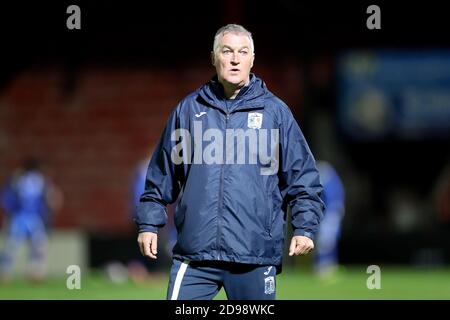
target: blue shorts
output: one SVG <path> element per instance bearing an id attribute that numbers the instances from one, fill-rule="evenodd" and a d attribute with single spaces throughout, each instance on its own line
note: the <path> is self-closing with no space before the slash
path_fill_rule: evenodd
<path id="1" fill-rule="evenodd" d="M 9 227 L 8 238 L 15 242 L 21 242 L 29 238 L 32 243 L 42 243 L 46 241 L 47 237 L 47 233 L 44 222 L 41 217 L 35 214 L 23 215 L 25 214 L 18 214 L 12 218 Z"/>
<path id="2" fill-rule="evenodd" d="M 223 287 L 229 300 L 275 300 L 276 292 L 276 267 L 215 261 L 193 261 L 173 259 L 173 263 L 171 269 L 167 294 L 167 300 L 212 300 L 220 290 Z"/>

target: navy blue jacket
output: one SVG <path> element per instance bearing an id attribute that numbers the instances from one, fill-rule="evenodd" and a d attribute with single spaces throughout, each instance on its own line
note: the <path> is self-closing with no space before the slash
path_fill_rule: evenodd
<path id="1" fill-rule="evenodd" d="M 313 239 L 323 214 L 324 206 L 320 196 L 322 189 L 314 158 L 301 131 L 290 110 L 282 101 L 269 91 L 263 81 L 252 74 L 250 84 L 242 89 L 234 100 L 227 100 L 224 96 L 222 87 L 216 77 L 183 99 L 172 113 L 150 162 L 146 178 L 145 189 L 138 206 L 136 222 L 140 232 L 156 232 L 167 222 L 166 205 L 178 200 L 175 215 L 175 222 L 178 233 L 177 243 L 173 250 L 174 257 L 191 260 L 218 260 L 254 264 L 281 266 L 283 251 L 287 208 L 291 207 L 293 233 Z M 271 166 L 265 161 L 250 162 L 250 156 L 256 154 L 254 141 L 246 140 L 243 147 L 246 152 L 246 163 L 239 163 L 236 144 L 229 144 L 235 149 L 234 160 L 230 162 L 223 156 L 224 161 L 208 162 L 202 160 L 201 153 L 215 155 L 208 147 L 214 140 L 220 146 L 220 138 L 203 138 L 202 142 L 181 138 L 174 134 L 176 129 L 186 129 L 194 136 L 194 124 L 201 124 L 204 134 L 210 127 L 223 134 L 223 146 L 224 154 L 230 151 L 226 145 L 226 130 L 234 129 L 261 132 L 266 129 L 270 138 L 257 138 L 256 149 L 266 147 L 273 160 L 278 166 L 276 171 L 271 174 L 262 174 L 262 168 Z M 182 140 L 191 148 L 191 153 L 177 148 Z M 278 143 L 269 145 L 275 136 L 270 129 L 278 130 Z M 173 160 L 174 152 L 185 157 L 182 163 Z"/>

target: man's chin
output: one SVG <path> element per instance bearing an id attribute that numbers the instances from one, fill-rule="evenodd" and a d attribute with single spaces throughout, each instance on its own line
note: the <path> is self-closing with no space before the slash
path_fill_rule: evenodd
<path id="1" fill-rule="evenodd" d="M 225 81 L 228 85 L 236 87 L 241 87 L 245 85 L 245 81 L 244 79 L 228 78 L 229 79 L 224 79 L 224 83 Z"/>

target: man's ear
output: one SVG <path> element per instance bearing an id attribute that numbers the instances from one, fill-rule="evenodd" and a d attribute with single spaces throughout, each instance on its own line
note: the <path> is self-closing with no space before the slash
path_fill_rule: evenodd
<path id="1" fill-rule="evenodd" d="M 251 67 L 249 68 L 252 68 L 254 63 L 255 58 L 255 54 L 253 52 L 252 62 L 251 63 Z"/>
<path id="2" fill-rule="evenodd" d="M 211 62 L 214 67 L 215 65 L 215 55 L 213 51 L 212 51 L 210 55 L 211 59 Z"/>

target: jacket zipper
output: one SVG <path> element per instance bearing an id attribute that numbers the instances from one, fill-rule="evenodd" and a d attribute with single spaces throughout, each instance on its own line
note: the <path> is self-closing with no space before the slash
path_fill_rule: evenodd
<path id="1" fill-rule="evenodd" d="M 221 166 L 220 178 L 219 199 L 219 214 L 218 219 L 217 240 L 217 249 L 218 251 L 217 256 L 217 260 L 220 260 L 220 246 L 221 226 L 221 220 L 223 213 L 223 189 L 224 181 L 223 183 L 224 169 L 224 163 L 222 163 Z M 226 115 L 225 132 L 228 128 L 228 122 L 230 114 L 226 111 Z"/>

